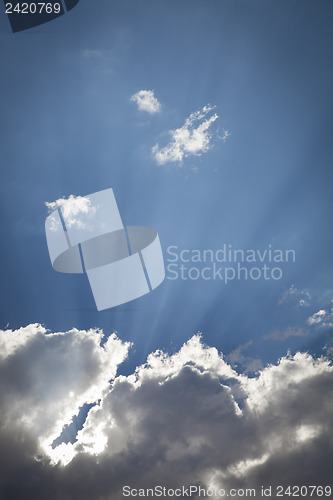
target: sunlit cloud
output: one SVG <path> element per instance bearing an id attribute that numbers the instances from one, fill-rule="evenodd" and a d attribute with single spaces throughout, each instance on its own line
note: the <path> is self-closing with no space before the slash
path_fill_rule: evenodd
<path id="1" fill-rule="evenodd" d="M 315 326 L 332 327 L 333 325 L 333 308 L 328 308 L 330 309 L 321 309 L 308 318 L 307 323 L 312 326 L 317 325 Z"/>
<path id="2" fill-rule="evenodd" d="M 182 162 L 184 158 L 191 156 L 199 156 L 208 151 L 213 147 L 212 140 L 213 135 L 211 131 L 211 125 L 219 118 L 217 113 L 211 114 L 216 107 L 208 105 L 193 113 L 186 119 L 184 125 L 180 128 L 168 131 L 171 138 L 170 142 L 165 147 L 160 147 L 158 143 L 152 148 L 152 154 L 158 164 L 162 165 L 168 162 Z M 224 138 L 226 139 L 230 132 L 224 131 Z"/>
<path id="3" fill-rule="evenodd" d="M 327 313 L 324 309 L 322 309 L 320 310 L 312 315 L 313 316 L 309 317 L 307 321 L 309 325 L 317 324 L 322 323 Z"/>
<path id="4" fill-rule="evenodd" d="M 87 197 L 70 195 L 68 198 L 61 198 L 53 202 L 44 202 L 50 213 L 51 212 L 57 209 L 61 209 L 64 218 L 66 222 L 66 226 L 69 228 L 86 229 L 89 218 L 94 216 L 98 208 L 97 206 L 92 205 L 91 200 Z M 56 220 L 54 219 L 51 227 L 52 231 L 58 229 Z"/>
<path id="5" fill-rule="evenodd" d="M 151 114 L 158 113 L 161 109 L 161 105 L 158 100 L 154 95 L 154 90 L 141 90 L 133 95 L 130 99 L 131 101 L 136 103 L 140 111 L 145 111 Z"/>

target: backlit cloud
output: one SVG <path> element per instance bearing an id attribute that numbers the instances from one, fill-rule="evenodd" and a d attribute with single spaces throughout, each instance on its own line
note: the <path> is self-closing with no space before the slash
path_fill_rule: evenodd
<path id="1" fill-rule="evenodd" d="M 75 499 L 122 499 L 125 484 L 133 488 L 152 488 L 159 485 L 169 488 L 196 485 L 205 488 L 255 488 L 259 497 L 260 485 L 325 484 L 330 483 L 333 444 L 330 425 L 333 415 L 333 369 L 328 360 L 301 353 L 283 358 L 277 365 L 268 366 L 252 377 L 237 373 L 215 348 L 205 346 L 198 335 L 191 338 L 179 351 L 172 355 L 159 351 L 150 354 L 145 365 L 139 366 L 130 376 L 115 376 L 117 366 L 126 357 L 128 346 L 112 335 L 102 348 L 100 344 L 102 332 L 96 330 L 49 334 L 39 325 L 31 325 L 14 334 L 8 330 L 1 333 L 2 346 L 11 343 L 0 363 L 1 432 L 0 441 L 7 451 L 0 491 L 11 499 L 16 477 L 20 477 L 21 498 L 38 500 Z M 53 449 L 46 445 L 60 430 L 62 424 L 76 414 L 83 401 L 98 401 L 88 414 L 82 429 L 78 431 L 75 442 L 59 445 Z"/>
<path id="2" fill-rule="evenodd" d="M 100 344 L 103 336 L 102 332 L 96 329 L 81 331 L 73 329 L 65 333 L 50 333 L 40 324 L 33 324 L 15 331 L 10 330 L 0 331 L 0 380 L 1 421 L 4 426 L 17 427 L 26 432 L 53 458 L 52 442 L 59 436 L 64 425 L 70 423 L 83 404 L 97 402 L 109 388 L 109 380 L 115 377 L 118 365 L 126 358 L 129 344 L 122 343 L 113 333 L 102 347 Z"/>

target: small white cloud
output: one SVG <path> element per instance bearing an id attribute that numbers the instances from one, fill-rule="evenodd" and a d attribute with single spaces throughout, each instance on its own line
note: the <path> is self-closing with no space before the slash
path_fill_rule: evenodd
<path id="1" fill-rule="evenodd" d="M 158 164 L 162 165 L 168 162 L 182 162 L 184 158 L 193 155 L 198 156 L 212 148 L 211 140 L 213 135 L 210 131 L 211 125 L 219 118 L 216 112 L 212 116 L 208 117 L 215 107 L 207 105 L 200 110 L 191 114 L 186 120 L 184 125 L 177 129 L 168 132 L 171 136 L 171 140 L 168 145 L 162 148 L 157 143 L 152 149 L 153 155 Z M 225 131 L 224 136 L 227 137 Z"/>
<path id="2" fill-rule="evenodd" d="M 309 317 L 307 321 L 308 324 L 311 325 L 322 323 L 327 313 L 327 311 L 323 309 L 321 309 L 316 313 Z"/>
<path id="3" fill-rule="evenodd" d="M 78 229 L 83 229 L 87 228 L 87 218 L 92 217 L 96 212 L 98 208 L 97 206 L 93 206 L 90 199 L 86 197 L 70 195 L 68 198 L 61 198 L 53 202 L 44 202 L 50 213 L 51 212 L 57 209 L 61 209 L 63 216 L 66 221 L 66 226 L 69 228 L 74 227 Z M 57 230 L 58 228 L 55 218 L 52 222 L 51 230 Z"/>
<path id="4" fill-rule="evenodd" d="M 160 111 L 161 105 L 158 100 L 154 95 L 154 90 L 141 90 L 133 95 L 130 99 L 131 101 L 136 103 L 140 111 L 145 111 L 151 114 L 154 114 Z"/>

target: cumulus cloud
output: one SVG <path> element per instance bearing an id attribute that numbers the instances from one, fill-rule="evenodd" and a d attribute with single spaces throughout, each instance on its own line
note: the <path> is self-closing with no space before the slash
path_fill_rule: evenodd
<path id="1" fill-rule="evenodd" d="M 199 156 L 212 148 L 212 138 L 211 127 L 218 117 L 217 113 L 211 114 L 215 107 L 208 105 L 193 113 L 186 119 L 184 125 L 177 129 L 168 131 L 171 137 L 171 141 L 164 147 L 160 148 L 158 143 L 152 149 L 153 156 L 158 164 L 162 165 L 168 162 L 182 162 L 184 158 L 192 155 Z M 224 131 L 223 140 L 226 140 L 228 132 Z"/>
<path id="2" fill-rule="evenodd" d="M 92 205 L 91 200 L 87 197 L 70 195 L 68 198 L 63 197 L 53 202 L 44 202 L 50 213 L 51 212 L 57 209 L 61 209 L 62 214 L 66 222 L 67 228 L 87 229 L 87 221 L 95 215 L 98 208 L 97 206 Z M 58 225 L 57 219 L 53 219 L 53 224 L 50 228 L 54 231 L 58 229 L 57 225 Z"/>
<path id="3" fill-rule="evenodd" d="M 3 498 L 44 499 L 121 500 L 123 485 L 129 485 L 133 488 L 149 488 L 160 485 L 170 488 L 192 485 L 229 489 L 233 488 L 254 487 L 259 491 L 260 485 L 330 484 L 333 442 L 330 428 L 333 415 L 333 369 L 328 360 L 300 353 L 282 358 L 278 364 L 266 367 L 253 377 L 237 373 L 216 349 L 205 345 L 197 334 L 172 356 L 159 350 L 151 354 L 144 365 L 140 366 L 129 376 L 115 376 L 116 367 L 126 355 L 128 347 L 113 335 L 108 347 L 100 347 L 100 331 L 79 332 L 75 330 L 62 334 L 47 334 L 40 326 L 30 325 L 23 341 L 14 341 L 0 365 L 2 410 L 6 413 L 1 419 L 0 445 L 6 446 L 7 456 L 0 488 Z M 99 397 L 99 402 L 91 409 L 75 443 L 66 445 L 64 465 L 55 464 L 50 448 L 39 446 L 39 434 L 53 434 L 62 409 L 73 414 L 89 393 L 90 400 Z M 37 409 L 45 411 L 45 422 Z M 10 332 L 6 331 L 3 336 L 10 338 Z M 13 488 L 20 492 L 14 497 Z"/>
<path id="4" fill-rule="evenodd" d="M 161 105 L 158 100 L 154 95 L 154 90 L 141 90 L 133 95 L 130 99 L 131 101 L 136 103 L 140 111 L 145 111 L 151 114 L 158 113 L 161 109 Z"/>
<path id="5" fill-rule="evenodd" d="M 53 459 L 53 454 L 60 456 L 62 449 L 52 450 L 51 444 L 60 434 L 64 425 L 70 423 L 73 417 L 85 403 L 93 403 L 102 398 L 109 388 L 109 380 L 115 377 L 118 365 L 126 358 L 129 345 L 120 341 L 115 334 L 111 335 L 101 348 L 100 344 L 103 336 L 102 332 L 96 329 L 81 331 L 74 329 L 65 333 L 50 333 L 40 324 L 33 324 L 15 331 L 10 330 L 0 331 L 0 384 L 1 426 L 10 428 L 14 425 L 26 432 L 37 441 L 38 446 L 42 447 L 49 457 Z"/>

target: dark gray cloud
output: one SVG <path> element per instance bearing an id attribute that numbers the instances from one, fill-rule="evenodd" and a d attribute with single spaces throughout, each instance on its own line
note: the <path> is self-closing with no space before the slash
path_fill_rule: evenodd
<path id="1" fill-rule="evenodd" d="M 80 332 L 75 330 L 62 334 L 48 335 L 40 326 L 30 325 L 16 336 L 25 340 L 3 359 L 0 366 L 0 380 L 11 380 L 11 385 L 1 384 L 1 402 L 2 414 L 0 431 L 1 457 L 0 498 L 33 500 L 106 500 L 123 498 L 122 487 L 127 484 L 134 488 L 151 488 L 157 485 L 173 488 L 191 485 L 220 488 L 259 488 L 263 485 L 330 484 L 333 441 L 330 430 L 333 413 L 333 369 L 325 358 L 315 360 L 310 355 L 300 353 L 282 359 L 278 364 L 261 369 L 257 376 L 252 378 L 236 372 L 214 348 L 205 346 L 199 336 L 194 336 L 175 354 L 169 355 L 159 351 L 150 355 L 145 365 L 138 367 L 133 375 L 115 377 L 116 367 L 126 355 L 128 347 L 114 336 L 105 348 L 100 346 L 100 331 Z M 69 407 L 66 394 L 76 391 L 81 393 L 80 405 L 84 398 L 92 402 L 91 385 L 101 402 L 91 409 L 75 443 L 61 446 L 53 451 L 45 445 L 58 427 L 61 406 Z M 1 339 L 5 344 L 11 333 L 1 332 Z M 54 413 L 54 421 L 50 418 L 51 408 Z M 55 462 L 61 456 L 64 464 Z M 23 370 L 27 375 L 23 382 Z M 73 416 L 77 405 L 73 405 Z"/>

